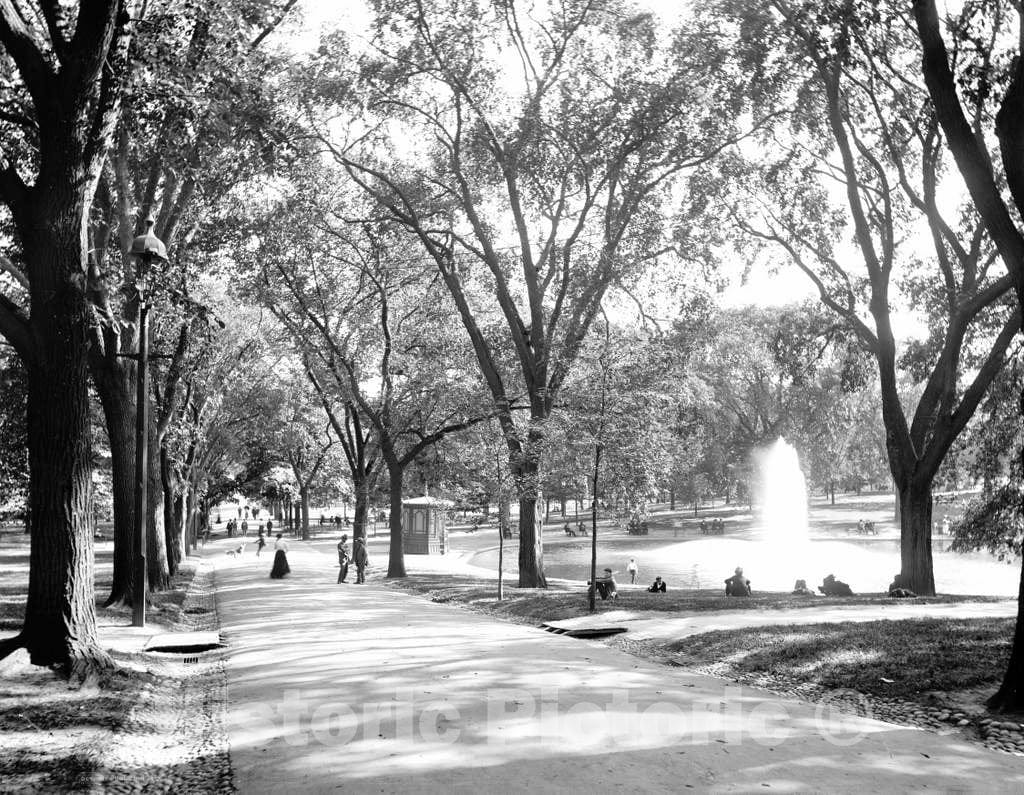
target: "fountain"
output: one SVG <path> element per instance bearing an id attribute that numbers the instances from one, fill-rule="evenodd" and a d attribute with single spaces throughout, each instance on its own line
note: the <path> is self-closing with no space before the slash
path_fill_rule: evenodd
<path id="1" fill-rule="evenodd" d="M 796 449 L 780 436 L 777 441 L 768 447 L 755 450 L 751 455 L 758 472 L 760 518 L 767 540 L 788 546 L 805 546 L 808 541 L 808 498 L 804 474 L 800 467 Z"/>
<path id="2" fill-rule="evenodd" d="M 629 558 L 636 557 L 641 567 L 641 580 L 650 581 L 657 574 L 667 580 L 669 589 L 703 589 L 723 593 L 725 579 L 740 565 L 752 582 L 754 593 L 776 592 L 789 593 L 797 579 L 804 579 L 813 591 L 828 573 L 850 584 L 855 593 L 881 592 L 899 567 L 899 537 L 851 538 L 842 528 L 851 526 L 866 508 L 860 506 L 855 512 L 824 505 L 815 506 L 813 541 L 810 526 L 808 492 L 796 449 L 781 437 L 770 446 L 753 451 L 751 460 L 755 473 L 754 505 L 752 515 L 736 510 L 728 517 L 729 531 L 723 536 L 697 535 L 697 518 L 687 516 L 691 538 L 654 534 L 646 538 L 604 537 L 600 542 L 599 565 L 608 565 L 621 572 Z M 946 593 L 975 593 L 1012 596 L 1017 592 L 1019 569 L 1000 563 L 986 553 L 957 554 L 936 553 L 935 560 L 937 587 Z M 544 551 L 549 577 L 584 581 L 590 576 L 588 544 L 554 544 Z M 474 557 L 474 563 L 492 571 L 497 562 L 493 549 Z M 891 506 L 891 494 L 862 498 L 862 502 L 874 502 L 881 509 Z M 508 571 L 515 572 L 515 557 L 510 555 L 504 560 Z"/>
<path id="3" fill-rule="evenodd" d="M 797 579 L 804 579 L 813 583 L 822 564 L 813 553 L 809 536 L 807 486 L 796 449 L 780 436 L 772 445 L 752 451 L 751 458 L 755 473 L 756 515 L 759 519 L 755 535 L 760 566 L 770 577 L 775 588 L 791 588 Z"/>

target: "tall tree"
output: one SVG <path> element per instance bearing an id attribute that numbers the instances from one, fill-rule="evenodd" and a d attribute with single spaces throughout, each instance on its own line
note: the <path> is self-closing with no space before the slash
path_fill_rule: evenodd
<path id="1" fill-rule="evenodd" d="M 0 645 L 0 657 L 21 645 L 28 649 L 33 664 L 61 664 L 76 677 L 110 660 L 97 646 L 93 578 L 93 545 L 87 508 L 90 482 L 88 373 L 87 366 L 90 311 L 86 290 L 88 255 L 87 222 L 96 186 L 119 117 L 123 90 L 128 73 L 134 3 L 127 0 L 83 0 L 77 3 L 3 1 L 0 5 L 0 72 L 4 85 L 2 114 L 5 131 L 0 143 L 0 198 L 12 218 L 21 255 L 19 280 L 28 285 L 28 309 L 0 294 L 0 331 L 17 350 L 28 373 L 28 441 L 30 480 L 31 541 L 29 593 L 22 633 Z"/>
<path id="2" fill-rule="evenodd" d="M 888 456 L 901 507 L 901 573 L 916 593 L 934 595 L 931 543 L 932 483 L 950 448 L 967 423 L 1005 359 L 1007 348 L 1020 327 L 1020 316 L 1006 299 L 1013 282 L 995 258 L 991 236 L 976 213 L 963 207 L 948 208 L 940 197 L 947 169 L 941 126 L 926 92 L 911 78 L 922 54 L 900 3 L 802 2 L 775 0 L 761 7 L 729 2 L 746 28 L 747 51 L 754 67 L 770 76 L 769 84 L 780 89 L 770 101 L 796 105 L 784 128 L 759 153 L 753 170 L 741 170 L 744 198 L 730 208 L 737 227 L 751 237 L 784 252 L 810 279 L 824 304 L 854 329 L 877 363 Z M 907 411 L 900 394 L 900 352 L 892 314 L 900 301 L 913 302 L 928 319 L 930 335 L 919 347 L 916 374 L 925 385 L 915 407 Z M 861 265 L 854 269 L 839 239 L 849 231 Z M 844 208 L 832 199 L 841 194 Z"/>
<path id="3" fill-rule="evenodd" d="M 1024 63 L 1021 50 L 1024 39 L 1024 18 L 1018 5 L 1002 0 L 964 3 L 958 12 L 941 17 L 934 0 L 914 0 L 912 7 L 915 26 L 922 53 L 920 67 L 946 147 L 952 155 L 976 210 L 1012 279 L 1018 307 L 1024 306 L 1024 236 L 1019 221 L 1024 211 Z M 1017 624 L 1011 658 L 1001 687 L 988 703 L 993 708 L 1012 711 L 1024 710 L 1024 571 L 1022 567 Z M 1018 407 L 1024 415 L 1024 391 Z M 1024 464 L 1024 446 L 1018 451 Z"/>
<path id="4" fill-rule="evenodd" d="M 741 96 L 722 31 L 698 28 L 665 36 L 655 16 L 618 3 L 574 1 L 542 7 L 484 0 L 458 5 L 422 0 L 414 3 L 382 2 L 376 8 L 370 52 L 363 60 L 358 81 L 336 67 L 344 42 L 325 42 L 310 103 L 323 140 L 356 181 L 413 237 L 441 276 L 467 333 L 502 427 L 519 499 L 519 586 L 545 587 L 541 541 L 540 458 L 547 426 L 558 395 L 609 289 L 630 284 L 663 247 L 659 210 L 683 172 L 712 158 L 735 138 Z M 322 121 L 354 95 L 362 116 L 345 141 Z M 521 393 L 529 404 L 529 420 L 518 421 L 511 406 Z"/>

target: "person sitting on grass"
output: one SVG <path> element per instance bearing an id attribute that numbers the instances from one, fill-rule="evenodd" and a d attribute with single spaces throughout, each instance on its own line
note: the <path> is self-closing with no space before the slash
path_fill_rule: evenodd
<path id="1" fill-rule="evenodd" d="M 647 591 L 653 593 L 666 593 L 666 583 L 662 580 L 661 576 L 656 576 L 654 581 Z"/>
<path id="2" fill-rule="evenodd" d="M 916 598 L 916 593 L 906 587 L 906 581 L 902 574 L 898 573 L 894 577 L 893 582 L 889 585 L 888 592 L 889 597 L 894 598 Z"/>
<path id="3" fill-rule="evenodd" d="M 836 579 L 834 575 L 831 574 L 824 578 L 823 584 L 817 589 L 827 596 L 843 597 L 854 596 L 853 592 L 849 585 Z"/>
<path id="4" fill-rule="evenodd" d="M 613 599 L 617 599 L 617 585 L 615 581 L 613 571 L 609 568 L 605 568 L 602 576 L 596 579 L 590 590 L 592 592 L 595 587 L 602 600 Z"/>
<path id="5" fill-rule="evenodd" d="M 795 583 L 792 595 L 808 595 L 813 596 L 814 592 L 809 589 L 806 583 L 806 580 L 798 579 Z"/>
<path id="6" fill-rule="evenodd" d="M 749 597 L 751 594 L 750 581 L 743 576 L 743 571 L 742 567 L 737 567 L 733 576 L 725 580 L 726 592 L 726 596 Z"/>

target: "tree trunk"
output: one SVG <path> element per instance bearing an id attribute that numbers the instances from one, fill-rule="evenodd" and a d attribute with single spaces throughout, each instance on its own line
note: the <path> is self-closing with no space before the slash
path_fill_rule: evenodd
<path id="1" fill-rule="evenodd" d="M 1024 562 L 1022 562 L 1018 591 L 1018 611 L 1011 653 L 1003 680 L 998 690 L 985 702 L 992 711 L 1018 713 L 1024 711 Z M 1018 408 L 1024 416 L 1024 390 L 1019 397 Z M 1021 471 L 1024 471 L 1024 447 L 1019 451 Z"/>
<path id="2" fill-rule="evenodd" d="M 164 494 L 161 474 L 159 445 L 155 431 L 155 423 L 151 423 L 149 439 L 147 490 L 147 555 L 146 560 L 149 591 L 153 592 L 166 590 L 169 586 L 170 581 L 164 520 Z"/>
<path id="3" fill-rule="evenodd" d="M 111 456 L 114 531 L 113 576 L 111 591 L 105 602 L 105 607 L 117 604 L 131 606 L 134 588 L 135 523 L 134 502 L 134 475 L 136 449 L 135 438 L 136 411 L 135 400 L 135 364 L 121 363 L 115 371 L 94 359 L 91 369 L 94 384 L 103 410 Z"/>
<path id="4" fill-rule="evenodd" d="M 998 690 L 985 702 L 989 709 L 998 712 L 1019 713 L 1024 711 L 1024 564 L 1022 564 L 1018 595 L 1018 612 L 1010 658 L 1003 680 Z"/>
<path id="5" fill-rule="evenodd" d="M 388 578 L 402 578 L 407 576 L 405 567 L 402 532 L 402 502 L 404 469 L 396 464 L 388 466 L 389 476 L 389 490 L 390 514 L 389 518 L 390 544 L 388 572 Z"/>
<path id="6" fill-rule="evenodd" d="M 676 506 L 676 495 L 674 487 L 669 489 L 670 501 L 670 510 L 675 512 Z"/>
<path id="7" fill-rule="evenodd" d="M 831 505 L 834 506 L 835 504 L 835 482 L 830 480 L 830 487 Z"/>
<path id="8" fill-rule="evenodd" d="M 899 501 L 901 512 L 901 573 L 908 587 L 920 596 L 935 596 L 931 541 L 932 511 L 931 480 L 914 479 L 910 481 L 899 489 Z"/>
<path id="9" fill-rule="evenodd" d="M 187 535 L 189 544 L 194 551 L 196 549 L 198 537 L 201 530 L 198 525 L 197 506 L 198 498 L 198 494 L 194 481 L 188 488 L 185 505 L 185 531 Z"/>
<path id="10" fill-rule="evenodd" d="M 309 486 L 307 484 L 300 486 L 301 518 L 301 531 L 302 539 L 306 541 L 310 540 L 309 519 Z"/>
<path id="11" fill-rule="evenodd" d="M 175 505 L 177 501 L 177 479 L 165 448 L 161 447 L 159 459 L 160 463 L 161 486 L 163 496 L 165 541 L 169 574 L 172 578 L 176 573 L 183 555 L 181 543 L 181 535 L 175 515 Z"/>
<path id="12" fill-rule="evenodd" d="M 29 458 L 29 498 L 31 522 L 29 587 L 23 627 L 19 637 L 4 645 L 5 651 L 18 645 L 26 647 L 33 665 L 64 665 L 68 674 L 79 678 L 95 667 L 110 665 L 109 657 L 98 647 L 96 629 L 93 538 L 89 530 L 87 497 L 91 478 L 88 378 L 88 334 L 91 312 L 85 296 L 85 231 L 86 205 L 75 197 L 36 185 L 44 198 L 33 207 L 34 240 L 22 240 L 31 275 L 30 324 L 33 344 L 32 355 L 25 363 L 28 381 L 27 438 Z M 57 184 L 77 185 L 84 175 L 75 173 Z"/>
<path id="13" fill-rule="evenodd" d="M 533 459 L 526 456 L 525 460 L 514 460 L 511 464 L 519 493 L 519 576 L 518 587 L 523 588 L 546 588 L 547 584 L 543 569 L 543 551 L 541 503 L 541 496 L 538 477 L 538 463 Z"/>
<path id="14" fill-rule="evenodd" d="M 353 538 L 360 537 L 366 539 L 367 533 L 370 500 L 369 499 L 369 486 L 366 479 L 363 478 L 353 485 L 355 493 L 353 523 Z"/>

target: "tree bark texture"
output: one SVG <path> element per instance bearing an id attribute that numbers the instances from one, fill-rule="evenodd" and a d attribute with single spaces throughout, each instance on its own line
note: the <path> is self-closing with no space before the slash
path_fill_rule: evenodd
<path id="1" fill-rule="evenodd" d="M 309 488 L 308 483 L 300 486 L 301 516 L 301 525 L 302 539 L 307 541 L 310 539 L 309 518 Z"/>
<path id="2" fill-rule="evenodd" d="M 908 481 L 899 491 L 899 498 L 903 520 L 901 524 L 901 573 L 909 588 L 921 596 L 935 596 L 932 551 L 932 499 L 931 492 L 932 478 Z"/>
<path id="3" fill-rule="evenodd" d="M 353 538 L 361 537 L 365 539 L 367 535 L 368 521 L 370 507 L 369 492 L 368 484 L 365 478 L 355 484 L 355 494 L 353 524 Z"/>
<path id="4" fill-rule="evenodd" d="M 110 661 L 97 645 L 92 536 L 89 530 L 88 497 L 91 478 L 87 355 L 90 311 L 86 296 L 84 263 L 86 203 L 82 200 L 53 189 L 53 194 L 33 204 L 36 238 L 22 240 L 32 275 L 30 295 L 34 355 L 26 363 L 28 379 L 28 437 L 31 527 L 29 591 L 21 640 L 35 665 L 64 664 L 72 675 Z M 75 184 L 70 174 L 67 180 L 50 182 L 70 186 Z"/>
<path id="5" fill-rule="evenodd" d="M 166 590 L 170 584 L 170 574 L 167 551 L 164 510 L 164 493 L 160 465 L 160 449 L 158 437 L 155 431 L 155 422 L 151 421 L 149 436 L 147 484 L 147 574 L 149 591 L 154 592 Z"/>
<path id="6" fill-rule="evenodd" d="M 538 462 L 530 457 L 522 456 L 509 463 L 519 489 L 519 574 L 518 587 L 523 588 L 546 588 L 547 584 L 543 569 L 543 544 L 542 537 L 543 517 L 541 512 L 542 502 L 538 476 L 539 470 Z"/>
<path id="7" fill-rule="evenodd" d="M 390 513 L 389 520 L 390 542 L 388 571 L 387 578 L 403 578 L 407 576 L 404 560 L 404 551 L 402 533 L 402 506 L 404 471 L 404 467 L 396 464 L 389 464 L 388 468 L 389 478 L 389 491 Z"/>
<path id="8" fill-rule="evenodd" d="M 111 455 L 114 529 L 113 578 L 110 594 L 105 602 L 106 606 L 117 604 L 131 606 L 134 586 L 135 524 L 134 501 L 135 434 L 136 410 L 134 397 L 135 387 L 135 366 L 126 364 L 113 368 L 97 363 L 94 351 L 91 373 L 104 414 Z"/>

